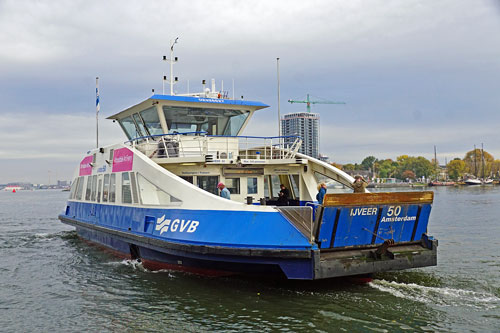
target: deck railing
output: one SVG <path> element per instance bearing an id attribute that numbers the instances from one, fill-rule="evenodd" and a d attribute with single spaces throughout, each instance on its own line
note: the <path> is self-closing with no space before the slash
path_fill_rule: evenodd
<path id="1" fill-rule="evenodd" d="M 206 135 L 206 132 L 190 132 L 186 133 L 179 133 L 155 135 L 135 138 L 126 142 L 146 155 L 151 158 L 195 157 L 199 156 L 203 157 L 209 155 L 214 159 L 234 159 L 238 157 L 241 159 L 261 159 L 265 160 L 278 159 L 289 159 L 294 158 L 302 143 L 302 139 L 297 136 L 265 137 L 247 136 L 224 136 Z"/>

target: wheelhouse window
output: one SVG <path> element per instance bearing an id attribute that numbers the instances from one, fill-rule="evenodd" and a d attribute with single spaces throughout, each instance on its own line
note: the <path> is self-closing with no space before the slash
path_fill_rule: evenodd
<path id="1" fill-rule="evenodd" d="M 172 107 L 174 106 L 163 106 L 163 110 L 167 124 L 170 133 L 179 132 L 177 133 L 196 132 L 206 131 L 209 135 L 225 135 L 236 136 L 246 120 L 250 112 L 245 110 L 214 109 L 210 108 Z"/>
<path id="2" fill-rule="evenodd" d="M 143 136 L 139 129 L 136 125 L 133 119 L 129 116 L 118 121 L 129 139 L 131 139 Z"/>
<path id="3" fill-rule="evenodd" d="M 140 130 L 141 134 L 142 134 L 145 136 L 149 135 L 147 130 L 146 129 L 144 124 L 139 114 L 135 113 L 137 114 L 133 114 L 133 118 L 136 124 Z"/>
<path id="4" fill-rule="evenodd" d="M 152 107 L 150 108 L 140 112 L 140 114 L 142 118 L 147 129 L 151 135 L 154 135 L 163 134 L 163 130 L 161 126 L 156 107 Z"/>

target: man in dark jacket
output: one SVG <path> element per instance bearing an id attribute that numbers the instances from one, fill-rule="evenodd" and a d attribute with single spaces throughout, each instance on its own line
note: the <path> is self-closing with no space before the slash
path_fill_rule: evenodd
<path id="1" fill-rule="evenodd" d="M 290 194 L 289 190 L 282 184 L 280 185 L 281 191 L 279 192 L 279 196 L 277 201 L 277 205 L 280 206 L 288 206 L 289 202 L 289 198 Z"/>

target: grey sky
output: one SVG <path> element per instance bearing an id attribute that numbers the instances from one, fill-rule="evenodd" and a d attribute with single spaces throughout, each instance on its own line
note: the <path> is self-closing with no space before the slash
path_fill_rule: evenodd
<path id="1" fill-rule="evenodd" d="M 228 90 L 234 78 L 236 96 L 244 95 L 245 99 L 262 101 L 272 107 L 258 112 L 244 134 L 255 135 L 277 135 L 276 57 L 281 57 L 281 113 L 303 111 L 305 106 L 285 103 L 287 99 L 303 99 L 307 93 L 325 99 L 345 101 L 347 105 L 315 105 L 312 110 L 321 114 L 321 151 L 337 162 L 359 162 L 368 155 L 391 159 L 402 154 L 433 156 L 433 145 L 437 145 L 440 161 L 461 156 L 474 145 L 484 142 L 486 150 L 500 159 L 499 111 L 500 101 L 500 8 L 497 1 L 447 1 L 180 1 L 0 1 L 0 143 L 0 183 L 18 180 L 47 183 L 49 179 L 69 179 L 84 153 L 95 145 L 95 77 L 100 76 L 101 112 L 101 143 L 108 144 L 124 140 L 119 127 L 103 118 L 150 97 L 152 88 L 161 93 L 161 77 L 168 71 L 161 58 L 167 52 L 169 40 L 180 35 L 175 51 L 180 60 L 174 71 L 180 82 L 175 91 L 186 92 L 188 79 L 191 91 L 201 90 L 200 80 L 214 78 Z"/>

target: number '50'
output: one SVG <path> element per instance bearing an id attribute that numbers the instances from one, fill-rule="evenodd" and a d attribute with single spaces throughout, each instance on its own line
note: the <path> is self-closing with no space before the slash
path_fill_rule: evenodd
<path id="1" fill-rule="evenodd" d="M 399 216 L 399 215 L 401 212 L 401 206 L 389 206 L 387 214 L 387 216 Z"/>

